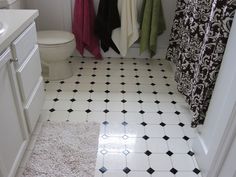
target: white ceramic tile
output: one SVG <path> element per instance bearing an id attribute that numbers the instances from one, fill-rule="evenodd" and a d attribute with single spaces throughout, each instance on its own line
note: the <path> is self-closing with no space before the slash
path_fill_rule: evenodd
<path id="1" fill-rule="evenodd" d="M 150 161 L 150 164 L 153 169 L 161 171 L 169 171 L 172 167 L 171 161 L 169 156 L 165 154 L 153 154 L 149 157 Z"/>
<path id="2" fill-rule="evenodd" d="M 155 103 L 142 103 L 142 109 L 146 112 L 157 112 L 159 110 L 157 104 Z"/>
<path id="3" fill-rule="evenodd" d="M 104 158 L 104 165 L 107 169 L 116 170 L 120 169 L 120 170 L 124 169 L 126 165 L 124 164 L 126 163 L 125 156 L 123 153 L 107 153 Z"/>
<path id="4" fill-rule="evenodd" d="M 104 175 L 103 173 L 103 177 L 126 177 L 126 174 L 121 170 L 108 170 Z"/>
<path id="5" fill-rule="evenodd" d="M 142 115 L 136 112 L 129 112 L 124 115 L 125 116 L 125 120 L 127 123 L 131 123 L 132 125 L 132 123 L 141 124 L 139 123 L 143 122 Z"/>
<path id="6" fill-rule="evenodd" d="M 150 177 L 150 174 L 145 171 L 131 171 L 128 175 L 128 177 Z"/>
<path id="7" fill-rule="evenodd" d="M 174 153 L 186 153 L 190 150 L 188 145 L 186 141 L 181 138 L 172 138 L 168 140 L 168 144 L 171 152 L 172 151 Z"/>
<path id="8" fill-rule="evenodd" d="M 174 125 L 166 125 L 165 128 L 166 135 L 170 137 L 175 137 L 180 138 L 184 136 L 185 136 L 183 132 L 182 127 Z"/>
<path id="9" fill-rule="evenodd" d="M 184 132 L 188 137 L 195 138 L 197 135 L 197 130 L 194 128 L 189 127 L 191 126 L 187 126 L 183 127 Z"/>
<path id="10" fill-rule="evenodd" d="M 101 124 L 102 123 L 105 121 L 106 121 L 106 117 L 104 112 L 100 112 L 94 111 L 90 113 L 89 113 L 87 117 L 87 120 L 90 122 L 96 122 Z"/>
<path id="11" fill-rule="evenodd" d="M 129 112 L 137 112 L 141 110 L 142 108 L 140 104 L 141 103 L 135 102 L 129 102 L 124 104 L 124 109 Z"/>
<path id="12" fill-rule="evenodd" d="M 69 114 L 68 120 L 71 122 L 85 122 L 87 118 L 87 113 L 83 111 L 73 111 L 73 112 Z"/>
<path id="13" fill-rule="evenodd" d="M 99 168 L 103 167 L 103 155 L 99 152 L 98 152 L 96 157 L 97 157 L 96 161 L 96 165 L 95 169 L 101 169 Z"/>
<path id="14" fill-rule="evenodd" d="M 180 123 L 180 121 L 179 116 L 174 113 L 163 113 L 161 116 L 164 123 L 169 124 L 175 124 L 176 125 Z"/>
<path id="15" fill-rule="evenodd" d="M 86 101 L 76 101 L 72 103 L 71 108 L 72 109 L 76 111 L 84 111 L 88 109 L 89 109 L 89 103 Z"/>
<path id="16" fill-rule="evenodd" d="M 175 177 L 175 175 L 170 172 L 158 172 L 158 171 L 154 173 L 153 172 L 152 177 Z"/>
<path id="17" fill-rule="evenodd" d="M 99 144 L 105 147 L 103 148 L 106 149 L 108 152 L 113 153 L 118 153 L 118 152 L 120 153 L 124 151 L 125 151 L 125 145 L 126 145 L 128 140 L 125 140 L 121 137 L 109 137 L 105 139 L 104 138 L 100 138 L 99 140 Z M 131 140 L 128 142 L 134 143 Z"/>
<path id="18" fill-rule="evenodd" d="M 94 101 L 90 103 L 89 109 L 93 111 L 104 111 L 106 108 L 106 103 L 103 101 L 98 101 L 94 102 Z"/>
<path id="19" fill-rule="evenodd" d="M 77 100 L 88 100 L 90 97 L 90 93 L 88 92 L 78 92 L 74 94 L 74 98 Z"/>
<path id="20" fill-rule="evenodd" d="M 161 116 L 156 113 L 150 113 L 148 112 L 144 114 L 143 117 L 144 122 L 146 122 L 148 124 L 160 124 L 162 121 Z"/>
<path id="21" fill-rule="evenodd" d="M 69 100 L 73 98 L 75 93 L 73 92 L 68 92 L 64 91 L 59 93 L 58 94 L 57 98 L 60 100 Z"/>
<path id="22" fill-rule="evenodd" d="M 91 94 L 91 99 L 94 100 L 98 100 L 102 101 L 106 99 L 107 98 L 107 94 L 104 92 L 95 92 Z"/>
<path id="23" fill-rule="evenodd" d="M 144 139 L 142 138 L 128 138 L 126 141 L 126 147 L 129 152 L 137 152 L 144 153 L 147 149 L 147 147 Z"/>
<path id="24" fill-rule="evenodd" d="M 173 104 L 167 103 L 161 103 L 159 104 L 158 105 L 159 109 L 163 112 L 171 113 L 176 111 L 175 106 Z"/>
<path id="25" fill-rule="evenodd" d="M 144 127 L 142 125 L 132 124 L 127 124 L 129 125 L 125 126 L 126 134 L 127 136 L 132 137 L 143 137 L 145 135 L 144 131 Z"/>
<path id="26" fill-rule="evenodd" d="M 47 91 L 45 94 L 45 99 L 47 100 L 51 100 L 57 97 L 58 93 L 59 92 L 51 91 Z"/>
<path id="27" fill-rule="evenodd" d="M 149 102 L 154 102 L 156 100 L 156 96 L 154 94 L 148 93 L 144 93 L 140 95 L 142 101 Z"/>
<path id="28" fill-rule="evenodd" d="M 176 177 L 200 177 L 198 175 L 192 172 L 180 172 L 176 174 Z"/>
<path id="29" fill-rule="evenodd" d="M 124 135 L 125 131 L 124 126 L 120 124 L 108 124 L 106 127 L 106 134 L 109 136 L 118 136 L 120 137 Z"/>
<path id="30" fill-rule="evenodd" d="M 146 135 L 150 137 L 163 137 L 165 135 L 163 127 L 162 127 L 159 125 L 148 125 L 146 126 L 145 127 Z"/>
<path id="31" fill-rule="evenodd" d="M 65 110 L 65 111 L 69 109 L 70 109 L 72 102 L 71 101 L 67 101 L 63 100 L 64 101 L 59 101 L 55 103 L 54 108 L 55 109 L 61 111 L 61 110 Z"/>
<path id="32" fill-rule="evenodd" d="M 113 112 L 111 111 L 107 113 L 107 117 L 106 120 L 110 123 L 115 123 L 119 124 L 123 122 L 124 120 L 124 114 L 120 112 Z"/>
<path id="33" fill-rule="evenodd" d="M 53 107 L 55 103 L 56 102 L 49 100 L 45 100 L 42 108 L 44 110 L 48 110 L 52 108 L 53 108 Z"/>
<path id="34" fill-rule="evenodd" d="M 70 114 L 66 111 L 56 111 L 52 113 L 51 114 L 49 120 L 55 122 L 62 122 L 60 121 L 65 122 L 67 119 L 68 121 L 69 115 Z"/>
<path id="35" fill-rule="evenodd" d="M 118 92 L 112 92 L 114 93 L 109 93 L 107 97 L 110 101 L 121 101 L 123 98 L 123 94 L 122 94 Z"/>
<path id="36" fill-rule="evenodd" d="M 186 154 L 173 154 L 171 157 L 173 164 L 174 168 L 175 168 L 181 171 L 191 171 L 195 168 L 192 157 Z"/>
<path id="37" fill-rule="evenodd" d="M 127 160 L 127 167 L 131 169 L 132 170 L 147 170 L 149 167 L 148 158 L 149 157 L 144 154 L 140 153 L 130 153 L 129 155 L 128 153 Z"/>
<path id="38" fill-rule="evenodd" d="M 116 111 L 121 112 L 123 109 L 123 103 L 119 102 L 116 102 L 112 101 L 108 103 L 107 104 L 107 109 L 110 111 Z"/>
<path id="39" fill-rule="evenodd" d="M 152 138 L 148 140 L 147 141 L 148 150 L 149 150 L 153 153 L 166 153 L 168 151 L 168 147 L 167 143 L 164 139 L 160 138 Z"/>

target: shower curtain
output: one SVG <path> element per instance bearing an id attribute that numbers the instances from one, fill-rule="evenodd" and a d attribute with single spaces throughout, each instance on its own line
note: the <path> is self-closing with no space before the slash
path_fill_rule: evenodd
<path id="1" fill-rule="evenodd" d="M 230 30 L 236 6 L 236 0 L 177 0 L 177 7 L 171 35 L 169 47 L 167 53 L 167 59 L 175 63 L 176 67 L 176 72 L 175 79 L 178 84 L 178 90 L 185 95 L 187 101 L 193 114 L 192 127 L 197 127 L 199 124 L 203 124 L 213 91 L 222 60 Z"/>

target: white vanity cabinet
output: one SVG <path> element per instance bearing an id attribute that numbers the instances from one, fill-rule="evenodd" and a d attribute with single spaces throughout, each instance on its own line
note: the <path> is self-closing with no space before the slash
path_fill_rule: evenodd
<path id="1" fill-rule="evenodd" d="M 21 100 L 19 96 L 19 92 L 16 80 L 15 70 L 12 62 L 11 61 L 12 58 L 10 49 L 8 49 L 0 55 L 0 122 L 0 177 L 13 177 L 15 174 L 17 168 L 27 145 L 28 137 L 27 129 L 25 120 L 24 115 L 21 104 Z"/>

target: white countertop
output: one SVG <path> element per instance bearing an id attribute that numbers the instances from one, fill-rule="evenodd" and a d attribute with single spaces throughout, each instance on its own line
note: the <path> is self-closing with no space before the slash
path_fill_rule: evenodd
<path id="1" fill-rule="evenodd" d="M 0 35 L 0 53 L 2 53 L 11 43 L 12 42 L 32 23 L 38 15 L 38 10 L 0 10 L 0 22 L 2 22 L 5 26 L 6 24 L 6 32 L 3 33 L 5 34 Z"/>

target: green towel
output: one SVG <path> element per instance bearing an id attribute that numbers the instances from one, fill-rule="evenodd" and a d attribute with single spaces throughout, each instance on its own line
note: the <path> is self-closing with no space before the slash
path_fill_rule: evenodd
<path id="1" fill-rule="evenodd" d="M 161 0 L 145 0 L 143 1 L 142 14 L 141 24 L 140 41 L 140 53 L 141 55 L 144 51 L 149 50 L 152 58 L 156 53 L 157 41 L 157 36 L 161 34 L 165 31 L 166 27 L 164 17 Z"/>

